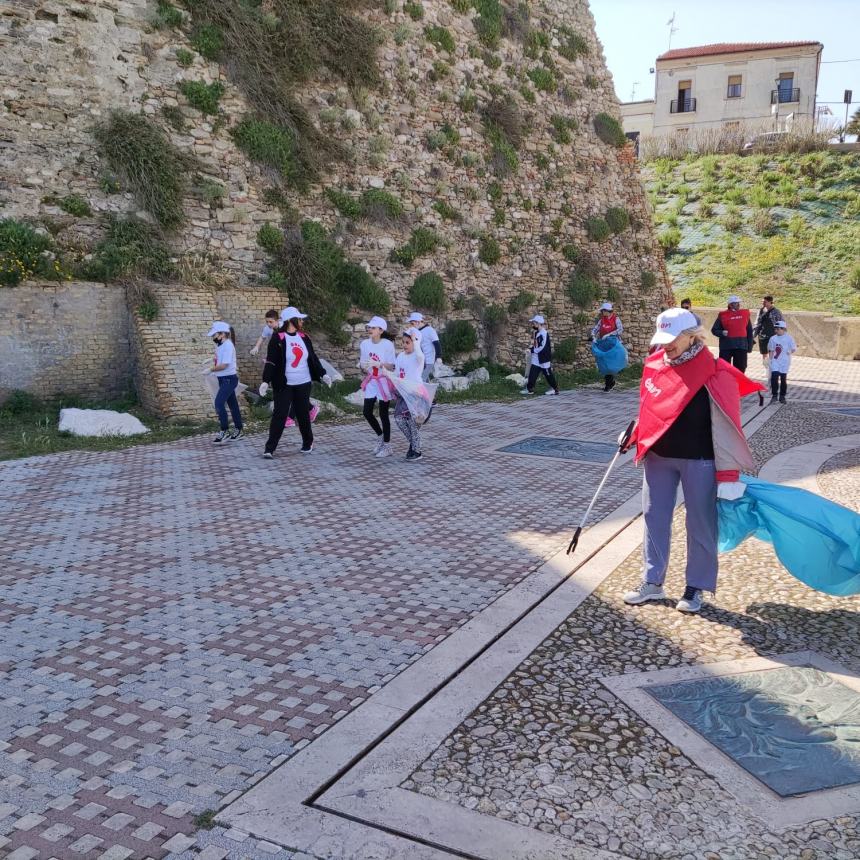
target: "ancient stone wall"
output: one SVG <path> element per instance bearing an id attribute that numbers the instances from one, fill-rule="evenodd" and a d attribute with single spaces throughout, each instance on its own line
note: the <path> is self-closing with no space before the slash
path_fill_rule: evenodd
<path id="1" fill-rule="evenodd" d="M 382 83 L 377 90 L 348 91 L 337 79 L 318 79 L 302 93 L 303 102 L 322 129 L 347 145 L 347 156 L 304 194 L 287 193 L 301 217 L 319 220 L 335 235 L 350 258 L 367 268 L 392 296 L 391 318 L 400 321 L 410 309 L 409 288 L 421 271 L 438 271 L 445 283 L 449 306 L 433 322 L 440 330 L 450 318 L 472 319 L 485 338 L 476 301 L 505 306 L 525 292 L 535 299 L 502 326 L 497 358 L 518 366 L 529 315 L 546 313 L 556 342 L 576 336 L 578 361 L 590 362 L 586 340 L 598 303 L 579 308 L 566 294 L 571 248 L 593 262 L 603 295 L 616 299 L 633 356 L 644 355 L 655 314 L 670 301 L 665 269 L 632 153 L 603 143 L 594 132 L 593 118 L 602 111 L 618 116 L 613 89 L 586 0 L 535 0 L 530 4 L 532 27 L 548 39 L 555 83 L 545 92 L 529 77 L 544 68 L 544 58 L 528 56 L 518 38 L 504 38 L 493 52 L 479 45 L 472 10 L 458 12 L 448 0 L 424 0 L 422 20 L 413 20 L 400 0 L 391 4 L 373 4 L 363 13 L 381 32 L 379 55 Z M 213 284 L 258 288 L 265 283 L 266 254 L 255 243 L 260 225 L 280 222 L 281 212 L 262 201 L 274 178 L 247 160 L 231 141 L 230 129 L 248 110 L 243 94 L 227 80 L 224 68 L 195 54 L 190 68 L 179 67 L 176 50 L 190 48 L 183 30 L 154 29 L 155 0 L 0 0 L 0 89 L 4 94 L 0 114 L 2 216 L 41 221 L 62 242 L 87 247 L 99 233 L 102 212 L 136 212 L 137 205 L 129 193 L 114 189 L 98 156 L 90 126 L 113 108 L 142 112 L 162 123 L 176 145 L 200 159 L 203 178 L 224 187 L 220 201 L 191 193 L 185 201 L 186 227 L 169 238 L 183 282 L 168 288 L 156 328 L 170 332 L 157 348 L 138 320 L 135 329 L 142 367 L 152 360 L 153 374 L 165 373 L 173 404 L 198 395 L 185 389 L 188 367 L 177 353 L 186 342 L 175 330 L 204 330 L 213 305 L 190 297 L 211 293 Z M 504 179 L 493 177 L 480 109 L 501 94 L 513 97 L 523 115 L 525 132 L 517 169 Z M 403 201 L 406 219 L 384 225 L 342 218 L 325 195 L 329 188 L 356 194 L 368 188 L 384 188 Z M 189 105 L 177 88 L 180 80 L 222 81 L 226 87 L 218 117 L 206 117 Z M 415 226 L 436 229 L 444 244 L 408 268 L 389 259 L 391 250 L 404 244 Z M 627 210 L 631 226 L 600 242 L 588 238 L 586 218 L 603 215 L 610 206 Z M 82 194 L 95 212 L 91 218 L 75 218 L 62 212 L 49 195 Z M 342 349 L 322 348 L 341 364 L 352 361 L 365 312 L 355 308 L 349 324 L 350 344 Z M 558 52 L 566 26 L 583 38 L 587 52 L 570 61 Z M 479 241 L 488 235 L 498 242 L 502 257 L 492 266 L 478 260 Z M 451 54 L 433 45 L 424 32 L 433 25 L 446 28 L 455 42 Z M 186 129 L 177 132 L 164 118 L 164 109 L 179 109 Z M 437 146 L 431 141 L 444 128 L 456 131 L 457 145 Z M 571 124 L 570 141 L 553 125 L 560 117 Z M 642 289 L 642 272 L 657 275 L 654 287 Z M 286 304 L 287 295 L 262 301 L 261 306 Z"/>
<path id="2" fill-rule="evenodd" d="M 124 289 L 100 284 L 74 282 L 59 284 L 37 282 L 11 289 L 0 289 L 0 402 L 13 390 L 28 390 L 39 396 L 48 397 L 64 393 L 100 400 L 121 397 L 133 389 L 129 322 Z"/>

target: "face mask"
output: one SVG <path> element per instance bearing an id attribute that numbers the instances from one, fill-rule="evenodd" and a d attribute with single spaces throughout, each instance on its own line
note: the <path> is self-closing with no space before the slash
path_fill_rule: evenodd
<path id="1" fill-rule="evenodd" d="M 219 336 L 215 336 L 212 338 L 213 342 L 217 345 L 221 345 L 221 339 Z"/>

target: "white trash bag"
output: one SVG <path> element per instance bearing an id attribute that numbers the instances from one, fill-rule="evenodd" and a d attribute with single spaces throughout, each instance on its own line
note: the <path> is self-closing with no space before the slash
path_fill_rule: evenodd
<path id="1" fill-rule="evenodd" d="M 416 425 L 422 425 L 427 419 L 431 410 L 438 386 L 435 384 L 402 379 L 393 375 L 389 377 L 398 394 L 403 400 Z"/>

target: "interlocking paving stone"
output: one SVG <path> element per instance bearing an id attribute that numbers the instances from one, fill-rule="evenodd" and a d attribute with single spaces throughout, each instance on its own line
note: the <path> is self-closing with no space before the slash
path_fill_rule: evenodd
<path id="1" fill-rule="evenodd" d="M 314 456 L 301 461 L 301 482 L 294 483 L 298 442 L 287 432 L 275 463 L 262 460 L 260 436 L 220 450 L 207 437 L 107 453 L 74 452 L 0 464 L 0 519 L 5 527 L 0 570 L 0 836 L 0 857 L 26 847 L 37 859 L 114 856 L 190 859 L 208 848 L 213 856 L 288 859 L 292 854 L 242 835 L 197 829 L 195 816 L 223 805 L 325 730 L 559 550 L 602 474 L 603 465 L 506 456 L 494 450 L 515 436 L 569 436 L 595 442 L 612 441 L 634 410 L 634 394 L 594 392 L 518 403 L 439 408 L 427 430 L 424 462 L 416 465 L 372 458 L 373 437 L 366 425 L 320 426 Z M 596 505 L 593 523 L 638 489 L 639 474 L 625 465 Z M 406 453 L 395 431 L 395 449 Z"/>

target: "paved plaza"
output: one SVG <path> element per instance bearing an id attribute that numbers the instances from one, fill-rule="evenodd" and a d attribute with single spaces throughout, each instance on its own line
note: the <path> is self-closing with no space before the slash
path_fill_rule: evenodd
<path id="1" fill-rule="evenodd" d="M 668 603 L 632 610 L 619 596 L 639 579 L 641 473 L 626 459 L 599 500 L 575 558 L 563 550 L 611 455 L 605 448 L 635 413 L 636 393 L 586 390 L 514 403 L 440 407 L 426 429 L 424 462 L 373 459 L 373 436 L 364 424 L 319 427 L 314 455 L 301 458 L 289 430 L 274 462 L 262 460 L 259 436 L 217 449 L 208 437 L 106 453 L 76 452 L 0 464 L 3 533 L 0 605 L 0 856 L 21 860 L 88 860 L 429 857 L 739 857 L 860 857 L 860 787 L 849 784 L 796 798 L 760 803 L 770 790 L 646 701 L 647 672 L 674 683 L 713 665 L 760 671 L 817 671 L 816 684 L 859 674 L 858 600 L 814 593 L 783 571 L 769 546 L 750 540 L 723 558 L 719 592 L 700 617 L 683 617 Z M 786 407 L 746 405 L 744 418 L 763 477 L 798 483 L 860 510 L 860 364 L 798 359 Z M 684 534 L 678 527 L 667 593 L 681 591 Z M 848 697 L 843 722 L 860 727 L 860 699 Z"/>

